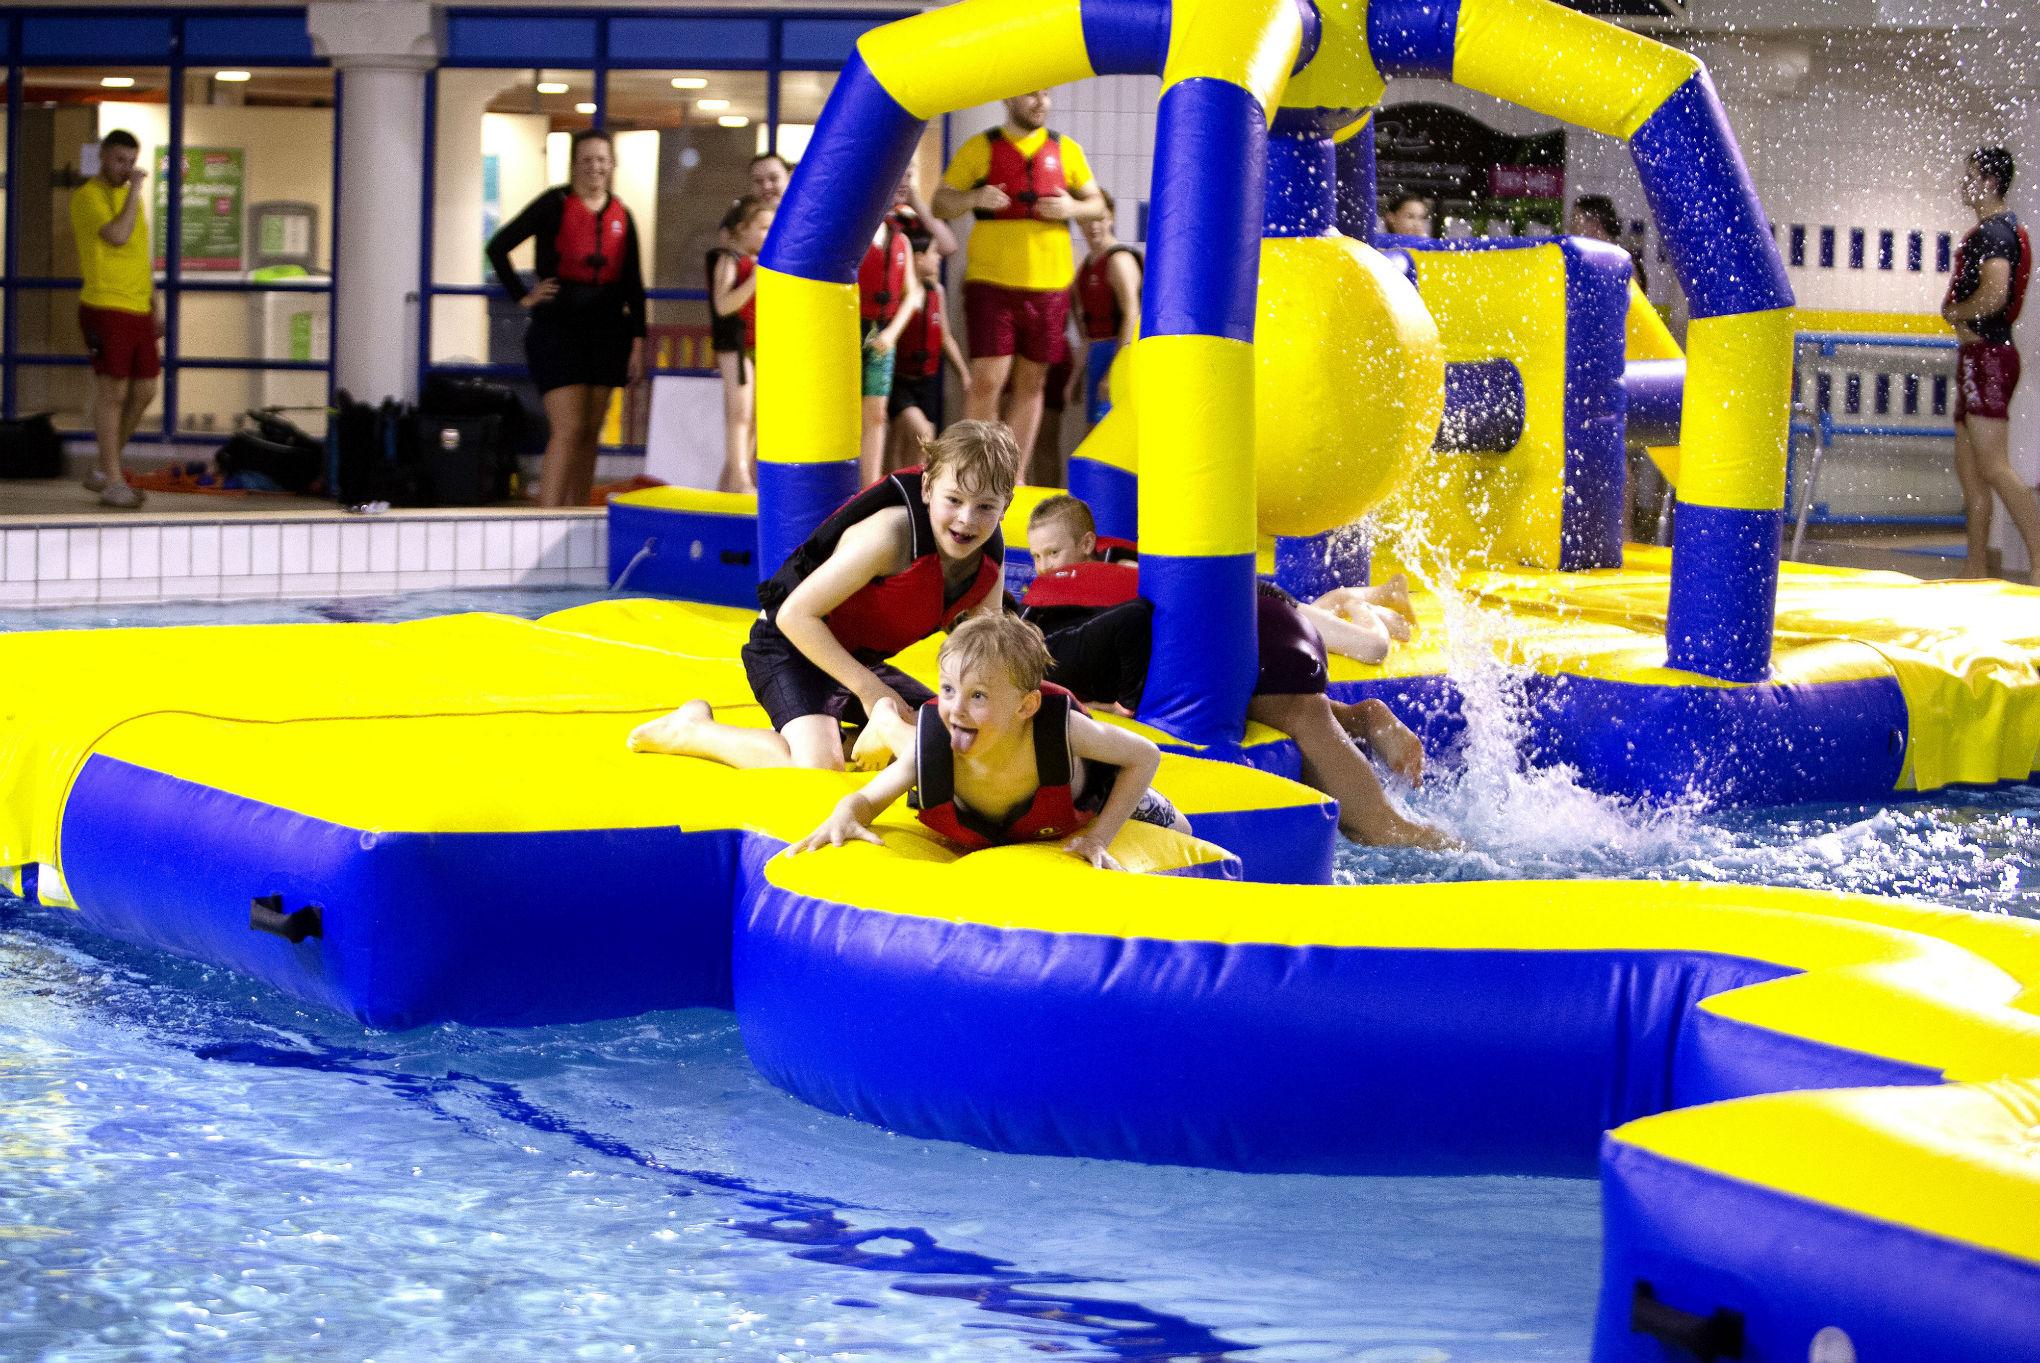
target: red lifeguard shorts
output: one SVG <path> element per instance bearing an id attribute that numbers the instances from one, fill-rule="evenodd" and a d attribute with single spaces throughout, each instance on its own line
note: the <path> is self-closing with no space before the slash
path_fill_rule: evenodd
<path id="1" fill-rule="evenodd" d="M 1961 345 L 1958 358 L 1957 391 L 1954 420 L 1958 423 L 1971 416 L 1999 420 L 2007 419 L 2009 401 L 2020 379 L 2021 363 L 2018 350 L 2011 343 L 1969 342 Z"/>
<path id="2" fill-rule="evenodd" d="M 1048 366 L 1065 358 L 1068 352 L 1065 336 L 1070 297 L 1064 289 L 1044 290 L 1015 289 L 978 281 L 966 281 L 964 292 L 968 341 L 971 359 L 1015 355 Z"/>
<path id="3" fill-rule="evenodd" d="M 79 321 L 94 371 L 106 377 L 120 379 L 152 379 L 160 376 L 161 368 L 153 315 L 116 309 L 90 307 L 80 304 Z"/>

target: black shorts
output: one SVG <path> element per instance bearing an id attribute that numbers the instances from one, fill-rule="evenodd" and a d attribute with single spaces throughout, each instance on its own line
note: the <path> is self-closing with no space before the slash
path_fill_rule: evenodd
<path id="1" fill-rule="evenodd" d="M 533 384 L 542 393 L 570 385 L 621 387 L 626 383 L 633 339 L 621 318 L 614 321 L 580 320 L 550 316 L 543 310 L 532 317 L 525 341 L 528 369 Z"/>
<path id="2" fill-rule="evenodd" d="M 943 377 L 939 370 L 936 374 L 906 379 L 896 373 L 889 401 L 888 419 L 896 419 L 909 407 L 918 408 L 938 430 L 942 427 Z"/>
<path id="3" fill-rule="evenodd" d="M 1324 694 L 1328 684 L 1328 655 L 1317 629 L 1302 615 L 1294 598 L 1272 583 L 1257 581 L 1256 610 L 1258 669 L 1253 695 L 1303 695 Z"/>
<path id="4" fill-rule="evenodd" d="M 741 652 L 747 679 L 758 702 L 765 709 L 775 730 L 782 730 L 790 721 L 811 715 L 825 715 L 857 728 L 868 719 L 861 702 L 845 687 L 810 660 L 771 622 L 760 616 Z M 886 662 L 864 662 L 869 669 L 902 697 L 911 712 L 935 696 L 929 688 Z"/>
<path id="5" fill-rule="evenodd" d="M 1147 679 L 1152 649 L 1152 603 L 1141 598 L 1106 609 L 1088 619 L 1045 636 L 1053 662 L 1046 678 L 1088 702 L 1117 703 L 1129 709 L 1137 709 Z"/>

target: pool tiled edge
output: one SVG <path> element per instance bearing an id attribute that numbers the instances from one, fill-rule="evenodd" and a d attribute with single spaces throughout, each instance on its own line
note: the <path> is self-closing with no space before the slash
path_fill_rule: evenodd
<path id="1" fill-rule="evenodd" d="M 84 522 L 72 517 L 0 529 L 0 608 L 192 600 L 231 600 L 350 597 L 451 587 L 606 586 L 606 519 L 600 511 L 396 512 L 374 518 L 355 515 L 149 519 L 145 516 Z"/>

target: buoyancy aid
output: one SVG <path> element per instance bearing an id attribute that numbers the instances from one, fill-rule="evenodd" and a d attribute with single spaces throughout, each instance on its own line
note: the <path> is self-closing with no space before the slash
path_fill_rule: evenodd
<path id="1" fill-rule="evenodd" d="M 910 244 L 905 234 L 888 219 L 883 225 L 884 245 L 875 241 L 868 246 L 858 271 L 860 318 L 884 325 L 895 317 L 908 289 L 908 273 L 912 267 Z"/>
<path id="2" fill-rule="evenodd" d="M 711 346 L 718 351 L 755 350 L 756 293 L 736 312 L 725 315 L 715 311 L 712 301 L 714 295 L 716 266 L 720 257 L 727 256 L 734 262 L 735 273 L 734 284 L 740 287 L 756 269 L 756 259 L 728 247 L 716 247 L 706 253 L 707 288 L 711 298 L 710 311 Z"/>
<path id="3" fill-rule="evenodd" d="M 1123 244 L 1116 244 L 1100 255 L 1086 261 L 1078 273 L 1074 287 L 1087 338 L 1093 340 L 1113 339 L 1119 335 L 1125 319 L 1119 299 L 1110 281 L 1109 268 L 1112 256 L 1124 252 L 1133 257 L 1137 269 L 1144 269 L 1144 259 L 1136 248 Z"/>
<path id="4" fill-rule="evenodd" d="M 908 799 L 923 824 L 972 851 L 1009 843 L 1056 840 L 1068 837 L 1090 822 L 1102 800 L 1080 799 L 1075 786 L 1076 759 L 1069 743 L 1069 718 L 1073 708 L 1081 711 L 1081 703 L 1067 690 L 1045 681 L 1041 687 L 1041 704 L 1032 721 L 1038 786 L 1027 806 L 1004 823 L 957 802 L 954 789 L 954 752 L 936 700 L 925 703 L 919 711 L 916 753 L 916 780 Z M 1093 763 L 1088 786 L 1090 791 L 1108 791 L 1118 769 Z"/>
<path id="5" fill-rule="evenodd" d="M 1138 568 L 1131 562 L 1087 561 L 1035 576 L 1021 602 L 1020 616 L 1038 626 L 1045 634 L 1077 624 L 1103 610 L 1134 600 L 1138 595 Z"/>
<path id="6" fill-rule="evenodd" d="M 975 575 L 961 593 L 949 599 L 934 528 L 922 496 L 922 468 L 915 466 L 899 471 L 865 489 L 829 516 L 758 590 L 758 599 L 770 621 L 793 590 L 833 555 L 845 531 L 885 508 L 904 507 L 909 514 L 911 563 L 898 573 L 873 579 L 838 606 L 824 619 L 839 642 L 862 662 L 879 661 L 951 625 L 955 619 L 1001 588 L 1003 569 L 1003 537 L 997 529 L 981 551 Z"/>
<path id="7" fill-rule="evenodd" d="M 623 275 L 628 213 L 621 201 L 610 195 L 599 214 L 590 210 L 577 194 L 569 192 L 564 195 L 560 227 L 555 242 L 558 255 L 558 278 L 565 283 L 589 285 L 616 283 Z"/>
<path id="8" fill-rule="evenodd" d="M 2008 327 L 2020 318 L 2030 282 L 2033 254 L 2031 239 L 2025 226 L 2013 216 L 2012 225 L 2018 247 L 2018 259 L 2012 265 L 2006 303 L 1997 315 L 1977 321 L 2000 321 Z M 1965 237 L 1958 247 L 1943 301 L 1944 305 L 1966 301 L 1955 296 L 1957 288 L 1968 272 L 1968 253 L 1971 237 Z"/>
<path id="9" fill-rule="evenodd" d="M 1017 220 L 1037 217 L 1036 206 L 1040 198 L 1063 194 L 1067 188 L 1060 147 L 1060 134 L 1051 130 L 1032 157 L 1024 156 L 1016 144 L 1005 136 L 1002 128 L 992 128 L 984 134 L 989 144 L 990 158 L 988 173 L 979 183 L 997 186 L 1006 193 L 1010 201 L 1007 207 L 996 211 L 977 209 L 973 215 L 980 220 Z"/>
<path id="10" fill-rule="evenodd" d="M 944 347 L 945 323 L 943 315 L 943 300 L 937 285 L 925 288 L 921 309 L 904 326 L 897 346 L 899 375 L 906 378 L 933 377 L 941 372 Z"/>

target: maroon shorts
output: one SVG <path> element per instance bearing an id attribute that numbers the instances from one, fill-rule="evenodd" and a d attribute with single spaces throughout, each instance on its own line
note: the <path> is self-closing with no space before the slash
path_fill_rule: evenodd
<path id="1" fill-rule="evenodd" d="M 1045 365 L 1054 364 L 1068 355 L 1065 335 L 1069 306 L 1067 289 L 1033 290 L 1008 288 L 979 281 L 966 281 L 964 295 L 969 348 L 972 359 L 1014 355 Z"/>
<path id="2" fill-rule="evenodd" d="M 2021 365 L 2018 349 L 2010 343 L 1971 342 L 1960 345 L 1954 418 L 1958 424 L 1968 417 L 2007 420 L 2009 401 L 2020 379 Z"/>
<path id="3" fill-rule="evenodd" d="M 95 372 L 106 377 L 120 379 L 153 379 L 160 375 L 161 367 L 154 320 L 151 314 L 81 305 L 79 309 L 79 323 Z"/>

